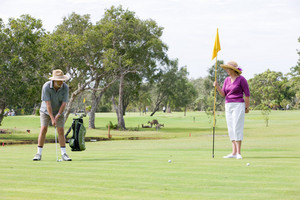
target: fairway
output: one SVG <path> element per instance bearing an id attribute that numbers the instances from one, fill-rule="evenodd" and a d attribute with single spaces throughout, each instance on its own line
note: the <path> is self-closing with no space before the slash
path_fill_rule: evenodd
<path id="1" fill-rule="evenodd" d="M 223 159 L 222 157 L 230 152 L 231 145 L 226 134 L 225 118 L 220 117 L 217 124 L 215 159 L 211 157 L 212 140 L 210 126 L 204 113 L 198 116 L 202 121 L 198 130 L 191 117 L 195 113 L 188 113 L 188 117 L 183 117 L 182 113 L 166 117 L 161 114 L 156 117 L 165 123 L 166 127 L 158 131 L 151 130 L 123 133 L 128 136 L 145 134 L 158 136 L 164 134 L 161 139 L 135 140 L 119 140 L 92 142 L 86 144 L 87 150 L 83 152 L 72 152 L 68 149 L 72 162 L 56 162 L 55 149 L 55 144 L 46 144 L 43 153 L 42 162 L 33 162 L 32 158 L 36 151 L 36 145 L 8 145 L 0 148 L 1 161 L 0 168 L 0 199 L 111 199 L 139 199 L 252 199 L 300 199 L 300 132 L 299 111 L 271 111 L 269 127 L 265 126 L 259 111 L 255 111 L 246 116 L 245 131 L 242 153 L 244 159 L 240 160 L 232 159 Z M 139 122 L 149 120 L 144 116 L 140 117 L 133 114 L 125 116 L 129 126 L 133 126 Z M 99 129 L 101 135 L 105 135 L 105 129 Z M 115 137 L 122 134 L 115 130 Z M 104 117 L 98 116 L 97 120 L 104 120 Z M 178 122 L 183 120 L 184 126 Z M 98 135 L 94 131 L 92 135 Z"/>

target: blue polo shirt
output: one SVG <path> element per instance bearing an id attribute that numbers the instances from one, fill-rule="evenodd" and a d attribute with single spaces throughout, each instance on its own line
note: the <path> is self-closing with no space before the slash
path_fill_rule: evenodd
<path id="1" fill-rule="evenodd" d="M 53 81 L 48 81 L 43 85 L 41 98 L 42 102 L 40 109 L 40 112 L 42 112 L 48 115 L 49 115 L 48 111 L 47 110 L 46 102 L 44 101 L 50 101 L 51 103 L 53 113 L 54 117 L 58 112 L 63 102 L 68 102 L 69 90 L 69 88 L 67 84 L 65 83 L 64 82 L 61 88 L 60 88 L 56 91 L 54 87 L 53 86 Z"/>

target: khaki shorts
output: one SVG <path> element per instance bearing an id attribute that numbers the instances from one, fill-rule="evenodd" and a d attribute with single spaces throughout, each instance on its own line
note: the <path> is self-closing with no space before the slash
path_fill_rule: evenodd
<path id="1" fill-rule="evenodd" d="M 50 116 L 42 112 L 40 112 L 40 118 L 41 126 L 48 126 L 51 120 Z M 62 115 L 58 118 L 57 122 L 56 127 L 64 127 L 64 115 Z"/>

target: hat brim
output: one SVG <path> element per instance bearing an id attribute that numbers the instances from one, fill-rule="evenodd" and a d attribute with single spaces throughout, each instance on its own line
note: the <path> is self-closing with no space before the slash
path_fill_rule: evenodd
<path id="1" fill-rule="evenodd" d="M 228 68 L 226 69 L 231 69 L 235 71 L 239 74 L 242 74 L 242 72 L 238 69 L 230 65 L 226 65 L 222 64 L 220 65 L 223 69 Z"/>
<path id="2" fill-rule="evenodd" d="M 61 81 L 65 81 L 69 80 L 69 77 L 65 75 L 64 76 L 56 77 L 51 77 L 48 79 L 52 80 Z"/>

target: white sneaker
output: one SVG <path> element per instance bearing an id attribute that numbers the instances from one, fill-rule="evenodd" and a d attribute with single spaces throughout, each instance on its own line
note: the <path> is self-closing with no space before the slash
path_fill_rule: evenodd
<path id="1" fill-rule="evenodd" d="M 62 160 L 67 161 L 72 161 L 71 157 L 70 159 L 69 157 L 65 152 L 62 156 Z"/>
<path id="2" fill-rule="evenodd" d="M 34 157 L 33 160 L 34 161 L 40 161 L 42 156 L 43 155 L 41 155 L 37 153 Z"/>
<path id="3" fill-rule="evenodd" d="M 237 155 L 229 154 L 229 155 L 222 157 L 225 158 L 237 158 Z"/>
<path id="4" fill-rule="evenodd" d="M 236 159 L 242 159 L 242 158 L 241 154 L 237 154 L 236 157 Z"/>

